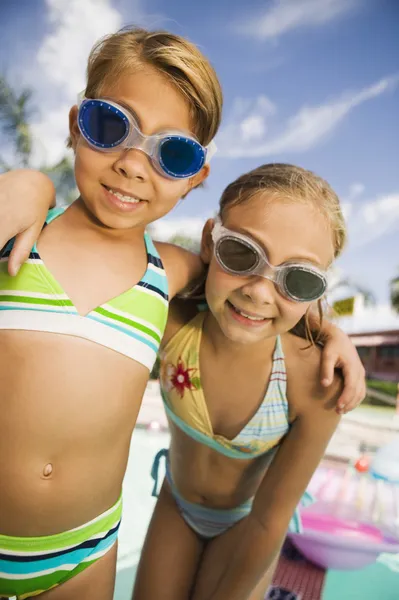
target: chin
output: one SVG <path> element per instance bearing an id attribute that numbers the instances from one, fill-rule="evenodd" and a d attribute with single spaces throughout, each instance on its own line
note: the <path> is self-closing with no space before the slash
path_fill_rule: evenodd
<path id="1" fill-rule="evenodd" d="M 225 337 L 230 341 L 234 343 L 238 343 L 243 345 L 250 344 L 258 342 L 266 337 L 257 333 L 246 330 L 243 328 L 236 327 L 229 324 L 228 326 L 221 326 L 222 331 Z"/>
<path id="2" fill-rule="evenodd" d="M 117 214 L 107 210 L 103 210 L 102 207 L 93 207 L 91 210 L 89 206 L 90 211 L 94 217 L 100 224 L 109 229 L 118 230 L 124 230 L 132 228 L 141 224 L 142 223 L 134 222 L 139 220 L 131 216 L 129 217 L 122 214 Z"/>

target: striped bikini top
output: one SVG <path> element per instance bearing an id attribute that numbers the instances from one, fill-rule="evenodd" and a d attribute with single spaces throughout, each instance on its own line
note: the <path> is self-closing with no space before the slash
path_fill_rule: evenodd
<path id="1" fill-rule="evenodd" d="M 161 353 L 161 366 L 160 375 L 161 393 L 168 418 L 190 437 L 231 458 L 246 459 L 269 453 L 271 459 L 278 445 L 289 429 L 289 411 L 286 393 L 286 374 L 284 357 L 280 337 L 277 338 L 273 356 L 272 370 L 267 390 L 263 401 L 255 414 L 236 437 L 232 440 L 214 433 L 201 383 L 199 357 L 203 325 L 207 312 L 200 312 L 169 341 Z"/>
<path id="2" fill-rule="evenodd" d="M 21 267 L 17 276 L 11 277 L 7 272 L 9 256 L 14 240 L 10 241 L 0 253 L 0 329 L 10 329 L 40 331 L 70 335 L 86 339 L 111 349 L 135 360 L 151 370 L 155 361 L 161 339 L 166 325 L 168 309 L 168 287 L 166 274 L 158 253 L 147 231 L 144 235 L 147 257 L 147 268 L 142 278 L 136 285 L 83 316 L 79 314 L 72 302 L 41 259 L 35 243 L 28 260 Z M 47 225 L 63 212 L 66 208 L 56 208 L 49 211 L 46 221 Z"/>

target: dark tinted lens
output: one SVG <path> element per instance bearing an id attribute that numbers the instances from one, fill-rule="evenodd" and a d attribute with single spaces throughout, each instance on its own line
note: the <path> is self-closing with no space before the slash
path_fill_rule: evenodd
<path id="1" fill-rule="evenodd" d="M 182 138 L 172 137 L 163 141 L 160 151 L 160 157 L 163 168 L 170 174 L 185 177 L 190 176 L 198 172 L 202 167 L 204 163 L 204 153 L 200 145 L 192 141 Z"/>
<path id="2" fill-rule="evenodd" d="M 314 300 L 322 296 L 325 290 L 325 282 L 319 275 L 299 268 L 293 268 L 288 270 L 285 279 L 285 285 L 288 292 L 296 298 L 306 301 Z"/>
<path id="3" fill-rule="evenodd" d="M 121 115 L 116 113 L 113 107 L 108 108 L 109 104 L 96 104 L 94 105 L 88 105 L 85 109 L 83 115 L 83 127 L 93 141 L 98 144 L 107 147 L 115 145 L 123 140 L 127 132 L 127 124 Z"/>
<path id="4" fill-rule="evenodd" d="M 225 238 L 220 241 L 217 248 L 218 255 L 223 265 L 229 269 L 238 273 L 243 273 L 248 271 L 255 267 L 258 261 L 258 256 L 256 251 L 240 241 L 230 238 Z"/>

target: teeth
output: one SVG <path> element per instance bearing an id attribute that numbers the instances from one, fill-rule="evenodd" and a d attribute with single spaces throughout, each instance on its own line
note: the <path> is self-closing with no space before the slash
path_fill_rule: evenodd
<path id="1" fill-rule="evenodd" d="M 250 320 L 257 321 L 262 321 L 266 319 L 264 317 L 260 317 L 249 315 L 234 306 L 234 308 L 238 313 L 247 318 Z"/>
<path id="2" fill-rule="evenodd" d="M 265 319 L 262 317 L 256 317 L 248 315 L 245 313 L 241 311 L 238 311 L 240 314 L 244 316 L 250 320 L 257 321 L 261 321 Z"/>
<path id="3" fill-rule="evenodd" d="M 110 188 L 108 188 L 110 192 L 123 202 L 130 203 L 139 203 L 140 201 L 139 199 L 129 196 L 124 195 L 117 191 L 115 191 Z"/>

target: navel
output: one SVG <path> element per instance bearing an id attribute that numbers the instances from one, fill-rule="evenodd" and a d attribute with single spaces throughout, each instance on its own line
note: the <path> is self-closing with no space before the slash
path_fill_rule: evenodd
<path id="1" fill-rule="evenodd" d="M 42 472 L 42 478 L 47 479 L 51 478 L 51 477 L 53 473 L 53 465 L 50 463 L 49 463 L 45 465 Z"/>

